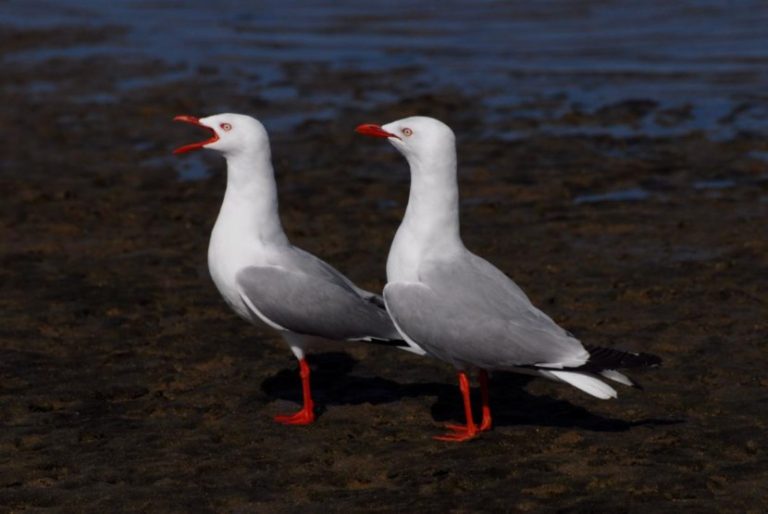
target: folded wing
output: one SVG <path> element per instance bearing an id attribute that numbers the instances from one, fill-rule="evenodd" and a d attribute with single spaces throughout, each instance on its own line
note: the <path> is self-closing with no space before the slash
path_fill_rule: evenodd
<path id="1" fill-rule="evenodd" d="M 419 271 L 420 282 L 389 283 L 385 288 L 384 297 L 389 311 L 398 328 L 417 344 L 436 356 L 458 364 L 462 363 L 494 369 L 500 369 L 534 365 L 554 368 L 573 367 L 584 364 L 590 356 L 582 344 L 531 303 L 519 287 L 501 272 L 480 258 L 468 253 L 465 257 L 424 263 Z"/>
<path id="2" fill-rule="evenodd" d="M 389 340 L 400 339 L 386 312 L 368 299 L 361 297 L 357 292 L 342 281 L 329 279 L 328 274 L 311 274 L 287 269 L 280 266 L 255 266 L 245 268 L 238 273 L 236 278 L 241 298 L 253 313 L 272 326 L 297 333 L 337 340 Z"/>

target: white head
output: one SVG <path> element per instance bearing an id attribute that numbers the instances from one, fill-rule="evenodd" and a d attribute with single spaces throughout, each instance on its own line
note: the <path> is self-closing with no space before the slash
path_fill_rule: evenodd
<path id="1" fill-rule="evenodd" d="M 455 165 L 455 137 L 453 131 L 444 123 L 434 118 L 419 116 L 414 116 L 395 121 L 382 126 L 371 124 L 360 125 L 356 128 L 356 132 L 369 136 L 387 138 L 390 143 L 404 155 L 413 169 L 448 163 L 447 161 Z"/>
<path id="2" fill-rule="evenodd" d="M 267 131 L 259 121 L 252 117 L 240 114 L 224 113 L 199 119 L 195 117 L 186 115 L 175 116 L 174 120 L 189 123 L 209 130 L 212 134 L 209 139 L 186 145 L 173 150 L 175 155 L 203 148 L 219 151 L 226 157 L 236 156 L 240 154 L 257 155 L 263 155 L 269 159 L 270 148 Z"/>

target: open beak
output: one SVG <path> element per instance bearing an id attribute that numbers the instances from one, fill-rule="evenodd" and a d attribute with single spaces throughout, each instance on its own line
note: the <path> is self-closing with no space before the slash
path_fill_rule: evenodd
<path id="1" fill-rule="evenodd" d="M 395 134 L 385 131 L 380 125 L 372 124 L 360 124 L 355 130 L 357 133 L 365 135 L 374 137 L 387 138 L 393 137 L 398 139 L 402 139 Z"/>
<path id="2" fill-rule="evenodd" d="M 174 154 L 180 154 L 202 148 L 207 145 L 215 142 L 219 140 L 219 137 L 212 128 L 202 124 L 197 117 L 186 115 L 180 115 L 173 118 L 173 120 L 187 123 L 201 127 L 211 132 L 212 136 L 206 140 L 186 145 L 178 148 L 173 151 Z"/>

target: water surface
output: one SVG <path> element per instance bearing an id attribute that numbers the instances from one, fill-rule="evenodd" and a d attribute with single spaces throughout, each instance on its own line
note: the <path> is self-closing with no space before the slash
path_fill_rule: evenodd
<path id="1" fill-rule="evenodd" d="M 0 24 L 21 26 L 108 25 L 128 27 L 127 35 L 115 41 L 62 48 L 44 48 L 18 52 L 5 58 L 11 62 L 42 60 L 57 56 L 130 55 L 155 57 L 180 66 L 181 71 L 148 79 L 152 81 L 176 80 L 207 66 L 236 81 L 243 91 L 268 100 L 287 102 L 314 97 L 327 107 L 312 117 L 326 119 L 347 105 L 371 105 L 390 97 L 386 73 L 397 73 L 397 81 L 405 81 L 414 95 L 449 88 L 480 97 L 489 109 L 488 120 L 509 137 L 524 137 L 533 131 L 564 133 L 606 133 L 619 136 L 680 134 L 699 129 L 719 138 L 730 138 L 742 131 L 766 132 L 768 109 L 768 3 L 760 1 L 615 1 L 475 2 L 361 2 L 341 0 L 331 4 L 268 0 L 249 5 L 234 1 L 177 1 L 127 0 L 122 2 L 9 0 L 1 4 Z M 362 91 L 334 90 L 298 91 L 292 79 L 298 74 L 316 75 L 319 85 L 326 69 L 384 73 L 385 78 Z M 649 111 L 626 119 L 564 123 L 562 117 L 574 110 L 590 114 L 635 98 L 656 103 Z M 306 109 L 298 108 L 270 121 L 281 130 L 303 121 Z M 510 128 L 510 119 L 523 117 L 537 121 L 529 127 Z M 142 87 L 146 82 L 130 79 L 124 87 Z"/>

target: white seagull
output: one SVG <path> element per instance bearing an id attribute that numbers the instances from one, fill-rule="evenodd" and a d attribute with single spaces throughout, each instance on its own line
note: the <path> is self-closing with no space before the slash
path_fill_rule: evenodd
<path id="1" fill-rule="evenodd" d="M 457 182 L 457 162 L 454 132 L 443 123 L 430 117 L 408 117 L 383 126 L 368 124 L 357 126 L 358 133 L 387 139 L 408 160 L 411 177 L 410 194 L 406 211 L 392 244 L 387 261 L 387 282 L 383 294 L 387 309 L 401 335 L 411 344 L 423 348 L 428 354 L 452 364 L 457 370 L 466 416 L 466 425 L 449 425 L 450 433 L 436 437 L 440 440 L 461 441 L 472 439 L 480 432 L 491 428 L 487 370 L 504 370 L 533 374 L 568 383 L 600 399 L 616 398 L 616 391 L 600 378 L 632 386 L 636 384 L 615 369 L 660 365 L 659 357 L 585 345 L 532 304 L 524 292 L 501 271 L 466 248 L 459 234 L 459 198 Z M 471 369 L 478 369 L 482 401 L 482 421 L 479 427 L 474 422 L 471 409 L 469 380 L 466 373 Z"/>
<path id="2" fill-rule="evenodd" d="M 212 133 L 209 139 L 180 147 L 173 152 L 179 154 L 202 148 L 215 150 L 223 154 L 227 163 L 227 186 L 219 214 L 211 234 L 208 252 L 208 266 L 213 281 L 226 302 L 239 316 L 254 324 L 263 323 L 280 332 L 299 362 L 303 394 L 303 408 L 293 415 L 276 415 L 275 420 L 283 424 L 304 425 L 315 421 L 310 385 L 310 370 L 305 358 L 306 350 L 318 339 L 381 342 L 422 354 L 423 350 L 402 341 L 388 316 L 381 297 L 356 287 L 350 280 L 324 261 L 292 245 L 285 234 L 279 217 L 277 192 L 267 131 L 259 121 L 249 116 L 226 113 L 200 119 L 186 114 L 173 119 L 208 129 Z"/>

